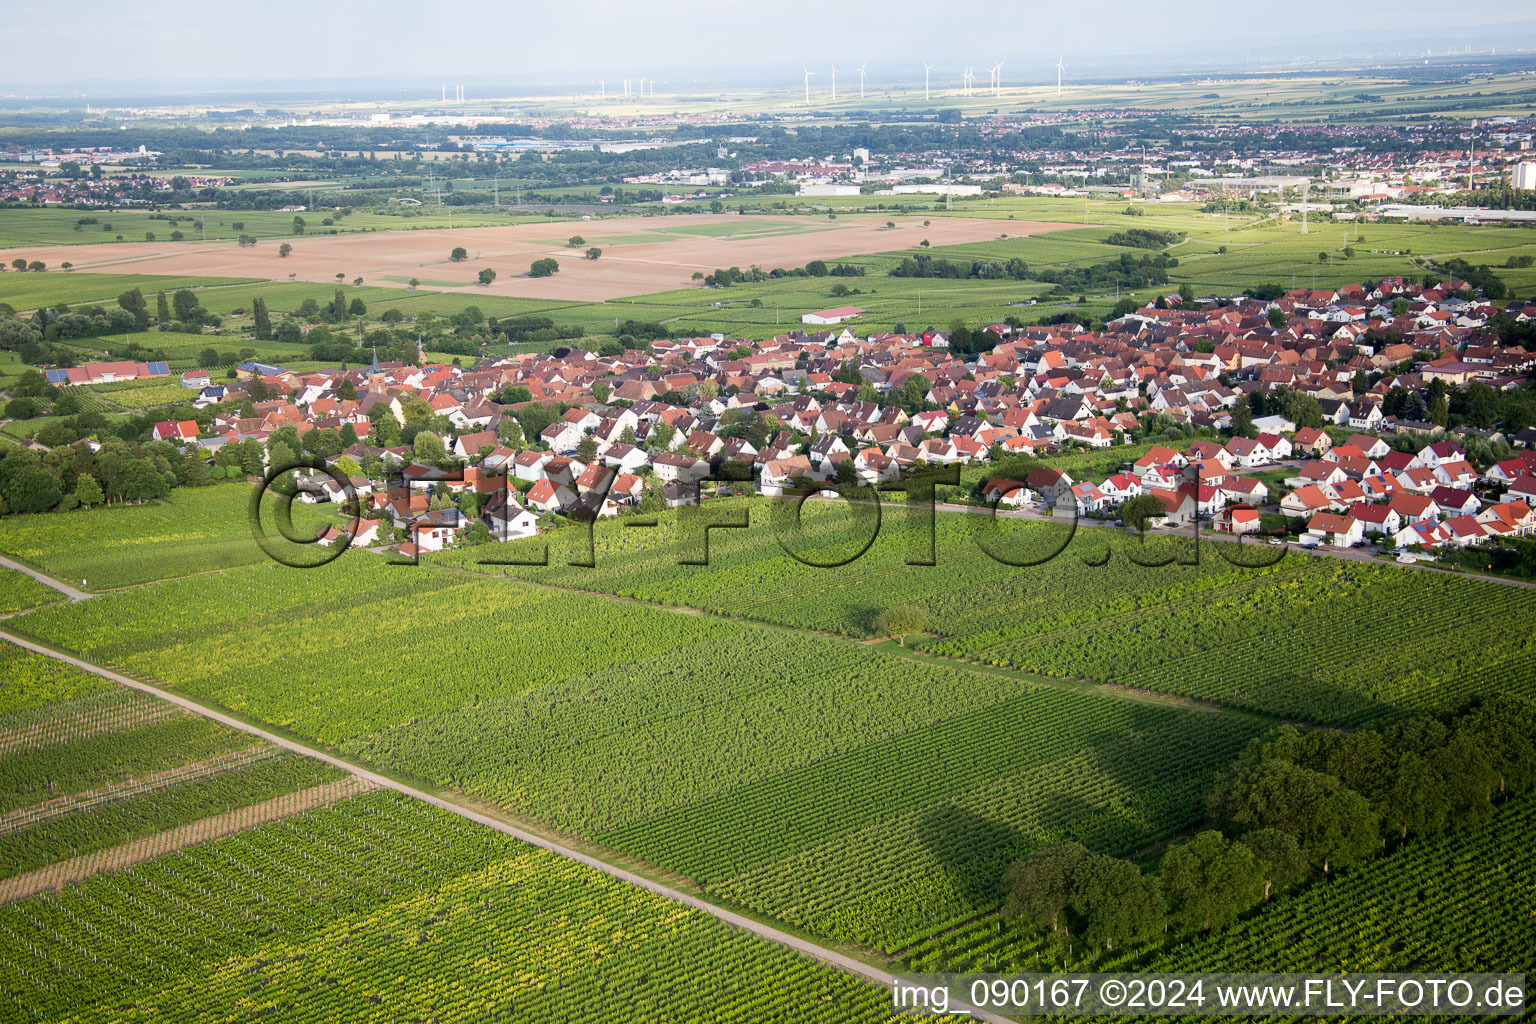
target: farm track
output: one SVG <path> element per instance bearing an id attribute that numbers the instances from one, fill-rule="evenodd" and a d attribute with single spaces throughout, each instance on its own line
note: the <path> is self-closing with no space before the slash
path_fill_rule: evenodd
<path id="1" fill-rule="evenodd" d="M 0 730 L 0 758 L 22 751 L 77 742 L 101 734 L 123 731 L 186 714 L 185 710 L 159 702 L 141 700 L 106 709 L 90 709 L 71 713 L 13 730 Z"/>
<path id="2" fill-rule="evenodd" d="M 0 639 L 91 673 L 137 691 L 144 692 L 233 729 L 248 733 L 286 750 L 308 756 L 349 772 L 351 778 L 283 797 L 233 814 L 250 815 L 254 810 L 318 790 L 328 791 L 349 785 L 355 788 L 345 797 L 381 787 L 421 801 L 680 904 L 708 914 L 732 926 L 788 948 L 811 959 L 888 988 L 894 986 L 895 976 L 879 967 L 704 900 L 510 823 L 360 766 L 287 737 L 281 736 L 175 693 L 2 631 Z M 0 882 L 0 903 L 9 902 L 89 876 L 62 877 L 63 865 L 55 866 Z M 128 866 L 125 862 L 109 863 L 108 857 L 122 857 L 129 848 L 161 840 L 171 832 L 154 837 L 69 862 L 72 871 L 83 870 L 86 861 L 103 864 L 90 873 Z M 993 1024 L 1014 1024 L 1009 1018 L 955 1002 L 953 1010 Z M 216 819 L 206 819 L 174 831 L 200 827 Z M 181 846 L 217 837 L 211 834 L 183 842 Z M 163 849 L 138 859 L 145 860 L 171 850 Z M 240 831 L 249 824 L 228 831 Z"/>
<path id="3" fill-rule="evenodd" d="M 4 556 L 0 556 L 0 566 L 20 572 L 40 583 L 65 595 L 72 603 L 88 599 L 96 595 L 75 588 L 41 572 Z"/>
<path id="4" fill-rule="evenodd" d="M 106 872 L 120 870 L 195 845 L 357 796 L 378 788 L 377 784 L 354 775 L 273 798 L 253 806 L 212 816 L 114 847 L 74 858 L 0 881 L 0 904 L 14 902 L 47 890 L 56 890 Z"/>
<path id="5" fill-rule="evenodd" d="M 282 753 L 276 747 L 260 744 L 167 770 L 103 786 L 81 793 L 61 796 L 0 815 L 0 836 L 75 813 L 89 811 L 106 804 L 150 794 L 208 778 L 227 771 L 275 759 Z"/>

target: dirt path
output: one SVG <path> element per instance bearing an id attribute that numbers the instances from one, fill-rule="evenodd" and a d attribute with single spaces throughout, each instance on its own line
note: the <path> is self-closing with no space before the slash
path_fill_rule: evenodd
<path id="1" fill-rule="evenodd" d="M 282 755 L 278 748 L 265 744 L 257 745 L 144 776 L 102 786 L 80 793 L 61 796 L 14 810 L 0 816 L 0 836 L 75 813 L 87 811 L 110 803 L 133 798 L 198 781 L 232 770 L 274 759 Z"/>
<path id="2" fill-rule="evenodd" d="M 139 726 L 186 714 L 184 709 L 153 700 L 136 699 L 123 703 L 77 710 L 58 717 L 9 730 L 0 730 L 0 758 L 20 751 L 77 742 L 100 734 L 125 731 Z"/>
<path id="3" fill-rule="evenodd" d="M 4 556 L 0 556 L 0 565 L 20 572 L 32 578 L 38 582 L 67 596 L 72 603 L 91 598 L 95 595 L 75 588 Z"/>
<path id="4" fill-rule="evenodd" d="M 249 807 L 209 817 L 108 849 L 70 859 L 0 881 L 0 904 L 17 901 L 47 890 L 56 890 L 106 872 L 120 870 L 190 846 L 246 830 L 270 822 L 366 793 L 379 787 L 365 779 L 352 776 L 280 796 Z"/>
<path id="5" fill-rule="evenodd" d="M 270 732 L 176 694 L 1 631 L 0 639 L 142 692 L 149 693 L 226 726 L 254 735 L 275 745 L 311 757 L 350 772 L 353 778 L 313 788 L 317 790 L 353 784 L 361 787 L 357 792 L 382 787 L 424 802 L 461 817 L 712 916 L 732 926 L 791 949 L 807 957 L 888 988 L 894 985 L 894 975 L 878 967 L 715 905 L 707 901 L 583 853 L 568 846 L 396 780 L 371 771 L 291 739 Z M 60 872 L 68 865 L 99 859 L 108 866 L 97 867 L 92 873 L 128 865 L 121 862 L 106 862 L 112 856 L 122 857 L 132 844 L 0 882 L 0 903 L 12 900 L 79 879 L 41 876 L 48 871 Z M 955 1002 L 953 1010 L 993 1024 L 1014 1024 L 1008 1018 Z M 11 894 L 24 878 L 33 888 L 16 896 Z M 301 795 L 292 794 L 257 806 L 264 807 Z M 172 833 L 164 833 L 145 842 L 155 842 Z M 213 837 L 208 834 L 182 844 Z M 213 819 L 182 828 L 201 826 Z M 250 814 L 253 808 L 235 814 Z M 69 869 L 78 872 L 83 864 Z"/>

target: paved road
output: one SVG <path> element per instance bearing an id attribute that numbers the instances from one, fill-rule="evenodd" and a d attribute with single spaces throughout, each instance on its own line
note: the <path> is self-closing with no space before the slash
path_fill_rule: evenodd
<path id="1" fill-rule="evenodd" d="M 274 734 L 169 691 L 111 671 L 10 634 L 0 631 L 0 639 L 139 691 L 146 692 L 233 729 L 237 729 L 288 750 L 321 760 L 377 785 L 424 802 L 656 894 L 708 914 L 728 924 L 787 947 L 803 955 L 882 986 L 892 987 L 893 975 L 877 967 L 712 904 L 707 901 L 607 863 L 556 842 L 351 763 L 288 738 Z M 954 1010 L 994 1024 L 1014 1024 L 1007 1018 L 955 1002 Z"/>
<path id="2" fill-rule="evenodd" d="M 40 583 L 66 595 L 72 603 L 92 598 L 96 595 L 82 591 L 0 555 L 0 565 L 23 573 Z"/>

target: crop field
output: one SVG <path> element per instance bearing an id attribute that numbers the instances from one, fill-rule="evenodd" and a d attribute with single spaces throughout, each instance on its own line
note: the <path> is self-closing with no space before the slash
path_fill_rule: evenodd
<path id="1" fill-rule="evenodd" d="M 222 278 L 214 276 L 170 275 L 63 272 L 52 267 L 44 273 L 0 273 L 0 301 L 17 310 L 28 310 L 60 304 L 97 304 L 115 308 L 118 295 L 137 287 L 152 300 L 156 291 L 172 292 L 181 288 L 202 288 L 238 284 L 250 278 Z"/>
<path id="2" fill-rule="evenodd" d="M 0 519 L 0 551 L 68 582 L 83 578 L 87 589 L 107 589 L 269 560 L 254 538 L 249 513 L 252 488 L 239 483 L 224 483 L 200 488 L 177 488 L 169 497 L 138 506 L 115 506 Z M 290 506 L 294 531 L 305 536 L 313 536 L 323 525 L 335 521 L 334 506 L 294 503 Z M 262 503 L 263 524 L 275 541 L 277 499 L 268 496 Z"/>
<path id="3" fill-rule="evenodd" d="M 498 1019 L 618 1022 L 642 1019 L 790 1019 L 812 1022 L 881 1021 L 889 1016 L 887 993 L 640 889 L 392 794 L 373 794 L 195 847 L 0 909 L 0 930 L 8 936 L 0 1020 L 203 1021 L 274 1015 L 290 1021 L 370 1020 L 382 1006 L 410 1006 L 424 1018 L 443 1022 Z M 88 922 L 104 912 L 128 926 L 108 934 Z"/>
<path id="4" fill-rule="evenodd" d="M 112 686 L 55 661 L 6 644 L 1 654 L 5 659 L 4 711 L 0 713 L 0 880 L 20 876 L 208 818 L 343 777 L 345 773 L 316 760 L 294 755 L 152 697 Z"/>
<path id="5" fill-rule="evenodd" d="M 104 692 L 111 692 L 111 688 L 98 677 L 51 659 L 8 644 L 0 644 L 0 729 L 9 730 L 28 727 L 36 723 L 31 709 Z"/>
<path id="6" fill-rule="evenodd" d="M 1536 593 L 1460 577 L 1291 553 L 1273 568 L 1250 568 L 1276 556 L 1272 550 L 1204 541 L 1196 558 L 1189 538 L 1148 537 L 1141 552 L 1134 536 L 1105 527 L 994 520 L 984 513 L 936 515 L 932 567 L 906 564 L 928 533 L 913 509 L 888 509 L 867 552 L 847 565 L 826 569 L 791 558 L 785 545 L 810 562 L 836 562 L 858 552 L 875 528 L 871 510 L 820 502 L 805 506 L 798 532 L 788 503 L 756 503 L 747 529 L 711 530 L 708 566 L 678 564 L 701 553 L 700 532 L 673 514 L 644 531 L 615 522 L 600 524 L 594 542 L 596 569 L 567 565 L 580 531 L 556 535 L 547 565 L 505 569 L 529 580 L 858 637 L 873 635 L 873 618 L 889 603 L 914 603 L 925 610 L 933 637 L 918 642 L 928 652 L 1039 674 L 1170 693 L 1311 721 L 1358 722 L 1406 708 L 1452 710 L 1474 696 L 1508 690 L 1531 693 L 1536 676 L 1536 644 L 1499 626 L 1503 615 L 1536 615 Z M 469 565 L 485 554 L 467 551 L 441 557 L 445 563 Z M 1356 625 L 1345 633 L 1326 627 L 1341 615 Z M 1443 609 L 1427 622 L 1414 608 Z"/>
<path id="7" fill-rule="evenodd" d="M 150 231 L 167 246 L 198 244 L 206 234 L 207 240 L 234 241 L 243 233 L 262 239 L 289 239 L 319 235 L 412 230 L 499 225 L 547 221 L 543 216 L 502 210 L 454 209 L 451 214 L 438 208 L 414 210 L 356 210 L 329 227 L 321 222 L 332 215 L 329 211 L 305 212 L 306 236 L 293 236 L 293 214 L 275 211 L 202 209 L 194 205 L 168 214 L 178 220 L 174 226 L 163 216 L 154 218 L 148 210 L 0 209 L 0 246 L 82 246 L 112 243 L 121 235 L 126 243 L 142 241 Z M 168 236 L 179 229 L 187 238 L 173 244 Z M 82 217 L 96 217 L 97 224 L 77 224 Z M 292 187 L 291 183 L 282 183 L 279 187 Z M 202 230 L 195 224 L 203 220 Z"/>
<path id="8" fill-rule="evenodd" d="M 0 614 L 8 613 L 57 602 L 64 599 L 62 594 L 22 573 L 11 569 L 0 569 Z"/>
<path id="9" fill-rule="evenodd" d="M 458 791 L 689 877 L 713 896 L 828 936 L 893 952 L 958 923 L 996 910 L 996 882 L 1009 861 L 1041 842 L 1070 835 L 1107 852 L 1126 853 L 1189 826 L 1201 787 L 1264 725 L 1261 720 L 1035 682 L 1022 676 L 898 654 L 840 639 L 677 612 L 445 569 L 391 567 L 369 554 L 347 554 L 333 566 L 308 572 L 259 565 L 117 592 L 50 617 L 45 610 L 17 621 L 15 627 L 340 749 L 345 754 Z M 399 644 L 397 623 L 424 608 L 436 609 L 431 641 Z M 333 671 L 323 669 L 342 634 L 352 648 L 379 652 Z"/>
<path id="10" fill-rule="evenodd" d="M 374 284 L 397 278 L 459 282 L 487 294 L 590 301 L 643 294 L 688 283 L 691 274 L 732 266 L 798 267 L 812 260 L 842 258 L 878 250 L 914 246 L 924 238 L 941 245 L 994 237 L 997 224 L 949 217 L 924 228 L 916 219 L 900 219 L 892 230 L 875 220 L 816 221 L 808 219 L 767 220 L 726 215 L 689 216 L 681 231 L 673 230 L 671 217 L 662 222 L 646 218 L 505 227 L 310 236 L 294 238 L 292 256 L 281 258 L 273 241 L 249 249 L 230 243 L 132 242 L 0 250 L 0 263 L 21 256 L 53 266 L 67 260 L 81 271 L 132 274 L 155 272 L 177 275 L 276 279 L 291 275 L 316 283 L 361 277 Z M 530 262 L 550 255 L 560 261 L 561 272 L 548 278 L 528 278 L 526 272 Z M 583 245 L 571 249 L 565 242 L 573 233 L 605 251 L 596 261 L 582 258 Z M 1059 229 L 1059 225 L 1013 222 L 1011 233 L 1028 234 Z M 499 279 L 486 288 L 475 284 L 480 268 L 497 269 Z M 468 250 L 464 262 L 449 262 L 449 252 L 457 246 Z M 621 239 L 604 247 L 604 237 Z"/>

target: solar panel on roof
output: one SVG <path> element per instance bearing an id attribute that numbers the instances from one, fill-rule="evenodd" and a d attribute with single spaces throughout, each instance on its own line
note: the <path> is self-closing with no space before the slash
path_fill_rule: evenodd
<path id="1" fill-rule="evenodd" d="M 150 374 L 169 374 L 168 362 L 164 361 L 148 362 L 148 370 Z"/>
<path id="2" fill-rule="evenodd" d="M 51 384 L 68 383 L 68 374 L 66 369 L 50 369 L 45 371 L 46 381 Z"/>

